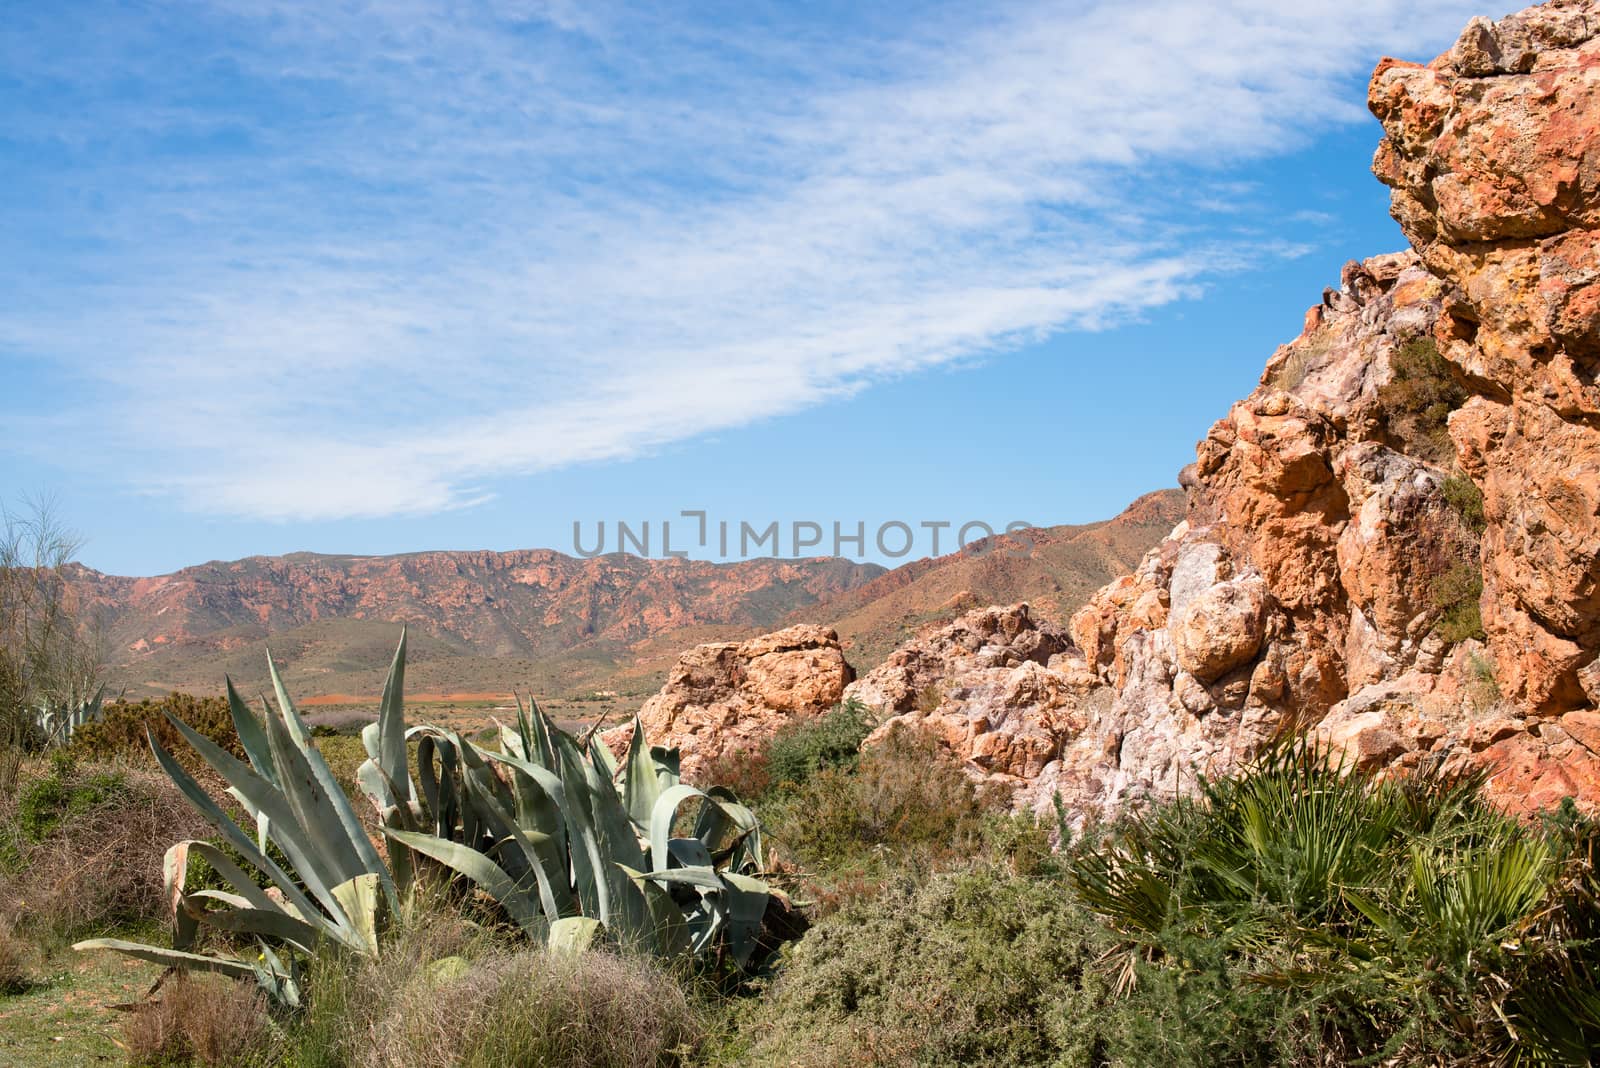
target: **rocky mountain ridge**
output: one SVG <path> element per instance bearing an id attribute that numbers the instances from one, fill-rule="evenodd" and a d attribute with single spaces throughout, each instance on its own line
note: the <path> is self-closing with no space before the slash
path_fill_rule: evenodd
<path id="1" fill-rule="evenodd" d="M 135 692 L 179 688 L 211 693 L 225 674 L 260 684 L 260 645 L 268 638 L 304 695 L 376 693 L 398 622 L 411 625 L 418 678 L 431 690 L 508 692 L 510 688 L 634 688 L 644 679 L 652 687 L 684 646 L 713 639 L 738 642 L 780 625 L 825 622 L 837 626 L 852 662 L 871 667 L 916 629 L 992 599 L 1031 598 L 1062 621 L 1105 581 L 1139 558 L 1183 511 L 1181 493 L 1167 490 L 1146 495 L 1110 521 L 1030 530 L 1026 547 L 1015 537 L 1000 538 L 991 551 L 917 560 L 893 571 L 837 558 L 749 560 L 724 564 L 617 554 L 584 559 L 549 550 L 427 552 L 390 556 L 337 556 L 306 553 L 209 563 L 152 578 L 122 578 L 79 567 L 73 573 L 77 597 L 91 616 L 100 619 L 110 650 L 115 687 L 131 684 Z"/>
<path id="2" fill-rule="evenodd" d="M 211 654 L 259 645 L 266 636 L 328 620 L 405 622 L 449 647 L 484 657 L 550 657 L 587 645 L 622 646 L 664 632 L 693 627 L 723 626 L 755 631 L 773 626 L 794 610 L 864 584 L 884 572 L 879 566 L 832 558 L 797 560 L 764 559 L 718 564 L 682 559 L 647 559 L 619 554 L 583 559 L 540 549 L 505 552 L 432 552 L 372 557 L 305 554 L 210 563 L 154 578 L 121 578 L 80 568 L 73 580 L 87 612 L 102 621 L 115 663 L 137 670 L 145 662 Z"/>

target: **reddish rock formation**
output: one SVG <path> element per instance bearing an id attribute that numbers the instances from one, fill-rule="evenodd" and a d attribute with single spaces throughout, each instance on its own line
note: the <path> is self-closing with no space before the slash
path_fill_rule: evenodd
<path id="1" fill-rule="evenodd" d="M 1071 694 L 1062 677 L 1045 667 L 1070 644 L 1063 630 L 1034 618 L 1027 604 L 979 609 L 900 648 L 884 663 L 844 691 L 888 718 L 867 741 L 871 744 L 901 724 L 932 732 L 964 759 L 974 774 L 1015 784 L 1037 777 L 1057 754 L 1060 737 L 1075 725 L 1054 720 L 1056 710 L 1069 714 Z"/>
<path id="2" fill-rule="evenodd" d="M 708 625 L 763 629 L 776 625 L 790 611 L 862 585 L 882 573 L 882 567 L 840 559 L 754 560 L 720 564 L 682 559 L 647 559 L 617 554 L 580 560 L 548 549 L 503 552 L 429 552 L 390 556 L 328 556 L 301 554 L 205 564 L 156 578 L 130 579 L 79 569 L 74 584 L 88 611 L 104 623 L 115 663 L 136 666 L 157 650 L 169 659 L 182 654 L 196 659 L 316 621 L 339 619 L 402 622 L 477 656 L 552 657 L 590 642 L 620 646 L 685 627 Z M 215 675 L 204 675 L 205 685 L 216 685 Z"/>
<path id="3" fill-rule="evenodd" d="M 1429 268 L 1450 287 L 1446 312 L 1436 331 L 1444 355 L 1460 368 L 1474 395 L 1450 421 L 1460 463 L 1483 490 L 1489 524 L 1484 541 L 1485 625 L 1502 690 L 1533 712 L 1555 714 L 1586 702 L 1576 674 L 1600 653 L 1600 390 L 1600 261 L 1600 3 L 1553 3 L 1494 23 L 1475 19 L 1452 51 L 1427 67 L 1385 62 L 1373 79 L 1369 101 L 1388 133 L 1375 160 L 1375 172 L 1392 190 L 1393 213 Z"/>
<path id="4" fill-rule="evenodd" d="M 854 677 L 834 630 L 804 623 L 746 641 L 701 644 L 682 655 L 662 689 L 645 703 L 639 716 L 651 743 L 679 748 L 684 775 L 692 780 L 705 763 L 733 750 L 752 748 L 788 722 L 820 714 L 838 703 Z M 616 749 L 632 732 L 631 725 L 605 733 L 604 739 Z"/>
<path id="5" fill-rule="evenodd" d="M 1452 51 L 1425 67 L 1385 59 L 1372 78 L 1370 103 L 1386 132 L 1373 166 L 1414 249 L 1352 264 L 1307 317 L 1303 334 L 1273 355 L 1258 388 L 1212 427 L 1183 476 L 1189 515 L 1131 574 L 1104 587 L 1070 622 L 1075 648 L 996 667 L 1016 639 L 1000 631 L 967 645 L 961 625 L 909 646 L 854 690 L 933 729 L 978 774 L 1027 780 L 1023 799 L 1044 807 L 1056 793 L 1081 815 L 1184 789 L 1197 775 L 1233 768 L 1285 733 L 1311 731 L 1360 766 L 1387 771 L 1428 764 L 1489 769 L 1492 793 L 1511 808 L 1545 807 L 1567 796 L 1600 803 L 1600 361 L 1600 0 L 1560 1 L 1492 23 L 1475 19 Z M 952 641 L 963 649 L 932 674 L 909 669 Z M 908 713 L 904 694 L 932 686 L 941 697 Z M 1480 576 L 1483 642 L 1469 635 Z"/>

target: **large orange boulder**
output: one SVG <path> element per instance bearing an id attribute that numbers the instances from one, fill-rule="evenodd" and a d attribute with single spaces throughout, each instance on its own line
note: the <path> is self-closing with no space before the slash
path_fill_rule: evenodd
<path id="1" fill-rule="evenodd" d="M 682 655 L 660 691 L 641 708 L 640 719 L 652 744 L 679 748 L 683 773 L 692 779 L 709 761 L 735 750 L 754 748 L 789 722 L 820 715 L 838 703 L 856 675 L 845 659 L 837 634 L 830 628 L 801 624 L 744 641 L 701 644 Z M 629 726 L 606 734 L 607 742 L 621 739 L 631 730 Z"/>

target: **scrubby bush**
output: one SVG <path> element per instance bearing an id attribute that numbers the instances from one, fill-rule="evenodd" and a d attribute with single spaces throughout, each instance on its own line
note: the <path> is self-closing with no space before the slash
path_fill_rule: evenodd
<path id="1" fill-rule="evenodd" d="M 136 767 L 117 767 L 76 761 L 66 754 L 57 754 L 47 768 L 25 773 L 14 802 L 0 813 L 0 917 L 14 917 L 17 935 L 48 949 L 61 940 L 123 924 L 156 921 L 166 916 L 160 861 L 167 844 L 180 837 L 201 837 L 210 831 L 164 775 Z"/>
<path id="2" fill-rule="evenodd" d="M 746 802 L 756 802 L 770 794 L 775 795 L 800 789 L 820 771 L 836 768 L 852 769 L 858 764 L 861 744 L 877 725 L 868 707 L 851 698 L 821 715 L 789 722 L 759 745 L 731 750 L 705 763 L 697 777 L 700 784 L 724 786 Z"/>
<path id="3" fill-rule="evenodd" d="M 0 915 L 0 997 L 25 992 L 32 984 L 31 964 L 35 953 L 32 947 L 15 932 L 14 918 Z"/>
<path id="4" fill-rule="evenodd" d="M 777 854 L 798 865 L 811 876 L 811 888 L 826 905 L 836 895 L 850 896 L 874 889 L 878 880 L 901 870 L 926 871 L 954 863 L 966 863 L 985 852 L 985 839 L 1008 799 L 1008 792 L 975 783 L 931 736 L 899 728 L 861 754 L 857 766 L 827 766 L 768 802 L 759 810 L 767 836 Z"/>
<path id="5" fill-rule="evenodd" d="M 122 1030 L 128 1064 L 138 1066 L 195 1065 L 210 1068 L 272 1064 L 269 1048 L 274 1028 L 264 997 L 254 983 L 201 974 L 177 973 L 163 983 L 157 996 L 138 1004 L 125 1018 Z"/>
<path id="6" fill-rule="evenodd" d="M 202 697 L 176 692 L 159 699 L 146 698 L 136 702 L 119 700 L 106 705 L 100 720 L 82 725 L 73 734 L 70 748 L 74 754 L 88 760 L 108 761 L 121 758 L 143 761 L 152 760 L 146 731 L 152 731 L 164 748 L 195 763 L 195 759 L 188 756 L 190 749 L 166 717 L 170 713 L 238 758 L 244 756 L 225 697 Z"/>
<path id="7" fill-rule="evenodd" d="M 1435 630 L 1445 642 L 1452 644 L 1469 639 L 1481 640 L 1485 637 L 1480 606 L 1483 588 L 1483 580 L 1479 566 L 1474 562 L 1461 561 L 1433 580 L 1429 587 L 1429 600 L 1438 613 Z"/>
<path id="8" fill-rule="evenodd" d="M 128 800 L 129 790 L 126 777 L 119 769 L 82 767 L 69 755 L 57 751 L 50 760 L 48 772 L 26 783 L 18 792 L 14 820 L 18 847 L 42 843 L 68 821 L 81 822 L 94 810 Z"/>
<path id="9" fill-rule="evenodd" d="M 1095 963 L 1111 942 L 1091 913 L 1077 904 L 1062 878 L 1021 877 L 1002 865 L 991 865 L 968 871 L 939 874 L 923 882 L 907 876 L 893 880 L 875 897 L 846 904 L 793 947 L 769 1000 L 750 1009 L 739 1023 L 742 1046 L 729 1062 L 756 1065 L 1088 1065 L 1098 1063 L 1100 1020 L 1112 1003 L 1110 982 Z"/>
<path id="10" fill-rule="evenodd" d="M 765 795 L 772 785 L 768 754 L 765 745 L 728 750 L 705 762 L 695 780 L 704 787 L 719 785 L 726 788 L 743 801 L 753 803 Z"/>
<path id="11" fill-rule="evenodd" d="M 1467 669 L 1466 689 L 1470 708 L 1475 713 L 1482 714 L 1487 712 L 1498 704 L 1501 699 L 1501 695 L 1493 661 L 1481 652 L 1474 652 L 1468 660 Z"/>
<path id="12" fill-rule="evenodd" d="M 876 726 L 870 712 L 862 702 L 850 699 L 819 717 L 789 724 L 775 734 L 765 746 L 766 765 L 771 784 L 780 788 L 802 786 L 820 772 L 836 768 L 853 769 L 859 761 L 861 744 Z"/>
<path id="13" fill-rule="evenodd" d="M 1448 435 L 1447 417 L 1467 399 L 1467 393 L 1454 377 L 1451 365 L 1440 353 L 1433 338 L 1424 336 L 1405 342 L 1396 348 L 1390 358 L 1390 378 L 1379 390 L 1378 399 L 1383 410 L 1388 431 L 1407 453 L 1436 464 L 1448 463 L 1454 457 L 1454 447 Z"/>
<path id="14" fill-rule="evenodd" d="M 1473 534 L 1480 534 L 1487 528 L 1483 494 L 1477 485 L 1463 473 L 1458 471 L 1443 480 L 1440 485 L 1440 491 L 1446 503 L 1457 516 L 1465 530 Z"/>

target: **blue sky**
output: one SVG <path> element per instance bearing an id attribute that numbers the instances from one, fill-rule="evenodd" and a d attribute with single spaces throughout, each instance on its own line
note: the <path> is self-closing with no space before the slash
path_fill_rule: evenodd
<path id="1" fill-rule="evenodd" d="M 736 522 L 1075 522 L 1110 516 L 1138 493 L 1172 484 L 1200 435 L 1243 393 L 1346 260 L 1402 245 L 1368 165 L 1380 131 L 1363 109 L 1365 79 L 1381 54 L 1428 59 L 1480 8 L 1460 3 L 581 4 L 530 0 L 124 3 L 23 0 L 0 25 L 0 496 L 49 491 L 86 539 L 84 562 L 117 573 L 146 574 L 255 553 L 545 546 L 571 550 L 573 522 L 654 522 L 695 507 Z"/>

